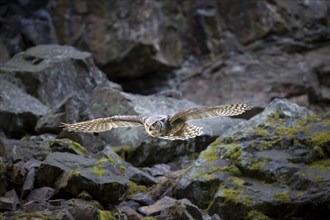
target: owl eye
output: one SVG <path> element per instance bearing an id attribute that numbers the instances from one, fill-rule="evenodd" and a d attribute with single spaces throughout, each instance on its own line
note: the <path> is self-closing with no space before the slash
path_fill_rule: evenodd
<path id="1" fill-rule="evenodd" d="M 161 129 L 162 125 L 160 121 L 158 121 L 154 122 L 153 124 L 151 124 L 150 128 L 153 130 L 157 130 Z"/>

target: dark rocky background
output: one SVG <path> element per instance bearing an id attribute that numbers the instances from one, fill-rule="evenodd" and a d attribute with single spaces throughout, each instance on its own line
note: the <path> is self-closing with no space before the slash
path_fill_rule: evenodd
<path id="1" fill-rule="evenodd" d="M 323 0 L 244 0 L 186 0 L 182 1 L 162 0 L 75 1 L 47 0 L 0 0 L 0 219 L 179 219 L 298 219 L 327 219 L 330 205 L 330 2 Z M 119 114 L 168 114 L 197 105 L 227 104 L 246 101 L 257 108 L 240 118 L 219 118 L 197 122 L 204 127 L 204 135 L 187 141 L 169 141 L 148 137 L 141 128 L 118 129 L 100 134 L 69 133 L 61 130 L 59 122 L 74 122 Z"/>

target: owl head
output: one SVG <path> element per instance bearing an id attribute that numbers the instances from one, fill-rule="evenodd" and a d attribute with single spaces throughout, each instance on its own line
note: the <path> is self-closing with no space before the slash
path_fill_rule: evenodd
<path id="1" fill-rule="evenodd" d="M 144 124 L 145 125 L 145 129 L 148 133 L 150 136 L 157 137 L 163 136 L 166 132 L 168 128 L 167 127 L 167 116 L 158 116 L 154 117 L 151 117 L 147 118 Z"/>

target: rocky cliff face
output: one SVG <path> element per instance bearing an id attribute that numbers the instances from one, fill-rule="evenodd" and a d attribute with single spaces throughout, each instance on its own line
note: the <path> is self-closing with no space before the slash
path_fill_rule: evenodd
<path id="1" fill-rule="evenodd" d="M 329 111 L 330 89 L 329 1 L 288 1 L 284 0 L 250 1 L 208 0 L 165 1 L 130 0 L 116 1 L 28 1 L 0 1 L 0 219 L 233 219 L 327 219 L 330 190 L 330 122 Z M 249 102 L 256 107 L 241 118 L 220 117 L 193 122 L 204 127 L 204 135 L 185 141 L 170 141 L 148 137 L 142 128 L 124 128 L 98 134 L 87 134 L 62 131 L 60 122 L 74 122 L 120 114 L 169 114 L 202 104 L 210 105 L 239 102 Z"/>
<path id="2" fill-rule="evenodd" d="M 1 3 L 0 45 L 2 62 L 17 53 L 35 45 L 60 43 L 73 46 L 83 51 L 88 51 L 92 53 L 97 64 L 109 79 L 121 83 L 125 91 L 146 95 L 156 93 L 166 89 L 175 90 L 182 93 L 184 97 L 199 104 L 222 103 L 245 100 L 263 106 L 276 97 L 286 98 L 319 112 L 329 111 L 329 43 L 329 2 L 321 0 L 305 1 L 269 0 L 263 1 L 215 0 L 198 1 L 190 0 L 175 2 L 165 0 L 157 1 L 142 0 L 138 1 L 133 0 L 90 2 L 77 0 L 70 4 L 65 1 L 48 1 L 22 1 Z"/>

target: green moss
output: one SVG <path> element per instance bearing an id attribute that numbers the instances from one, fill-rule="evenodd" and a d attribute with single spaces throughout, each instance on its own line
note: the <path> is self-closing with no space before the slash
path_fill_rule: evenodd
<path id="1" fill-rule="evenodd" d="M 250 169 L 253 171 L 260 171 L 267 163 L 268 161 L 265 157 L 264 159 L 260 159 L 256 161 L 251 164 Z"/>
<path id="2" fill-rule="evenodd" d="M 274 199 L 278 202 L 285 203 L 290 203 L 291 201 L 290 194 L 289 196 L 288 192 L 279 192 L 281 193 L 276 193 L 274 197 L 276 198 Z"/>
<path id="3" fill-rule="evenodd" d="M 283 137 L 293 138 L 297 133 L 301 131 L 301 129 L 299 128 L 288 127 L 282 126 L 280 126 L 276 128 L 276 132 L 277 132 L 279 136 L 285 136 Z"/>
<path id="4" fill-rule="evenodd" d="M 147 192 L 148 190 L 148 188 L 146 186 L 142 185 L 138 185 L 135 183 L 131 181 L 130 180 L 129 190 L 128 188 L 127 194 L 127 198 L 131 198 L 133 195 L 138 193 Z"/>
<path id="5" fill-rule="evenodd" d="M 312 152 L 311 151 L 310 155 L 313 159 L 314 156 L 318 158 L 324 158 L 325 156 L 325 154 L 323 150 L 320 146 L 314 146 Z"/>
<path id="6" fill-rule="evenodd" d="M 230 159 L 235 162 L 240 162 L 240 160 L 242 153 L 242 148 L 237 144 L 234 143 L 226 145 L 226 148 L 229 150 L 226 152 L 226 156 Z"/>
<path id="7" fill-rule="evenodd" d="M 70 172 L 72 175 L 81 176 L 81 173 L 79 171 L 75 170 L 70 170 Z"/>
<path id="8" fill-rule="evenodd" d="M 134 152 L 135 150 L 135 148 L 131 146 L 125 145 L 121 146 L 113 146 L 111 147 L 118 156 L 122 158 L 121 159 L 125 160 L 129 159 Z"/>
<path id="9" fill-rule="evenodd" d="M 319 132 L 314 134 L 311 138 L 311 143 L 319 146 L 320 145 L 321 145 L 327 142 L 330 142 L 330 131 L 325 131 L 327 132 Z"/>
<path id="10" fill-rule="evenodd" d="M 220 158 L 216 150 L 218 146 L 222 143 L 220 143 L 220 139 L 219 138 L 211 144 L 208 148 L 201 153 L 201 157 L 207 161 L 208 162 L 212 162 L 219 159 Z"/>
<path id="11" fill-rule="evenodd" d="M 246 195 L 245 194 L 243 203 L 248 206 L 251 206 L 254 202 L 254 201 L 250 196 Z"/>
<path id="12" fill-rule="evenodd" d="M 234 183 L 235 185 L 239 186 L 243 186 L 245 182 L 243 179 L 233 176 L 229 177 L 228 179 Z"/>
<path id="13" fill-rule="evenodd" d="M 99 210 L 99 218 L 97 219 L 102 220 L 116 220 L 116 219 L 112 213 L 113 212 L 109 211 Z"/>
<path id="14" fill-rule="evenodd" d="M 231 164 L 231 165 L 223 167 L 222 170 L 224 172 L 229 172 L 236 176 L 241 176 L 242 174 L 241 170 L 236 166 L 233 164 Z"/>
<path id="15" fill-rule="evenodd" d="M 214 180 L 212 179 L 217 179 L 217 176 L 216 175 L 211 173 L 212 174 L 208 173 L 198 173 L 193 175 L 192 174 L 191 179 L 203 179 L 207 181 Z"/>
<path id="16" fill-rule="evenodd" d="M 223 192 L 224 199 L 224 203 L 233 202 L 231 203 L 237 204 L 241 202 L 241 197 L 242 189 L 224 189 Z"/>
<path id="17" fill-rule="evenodd" d="M 323 119 L 320 123 L 320 125 L 327 127 L 329 127 L 330 125 L 330 119 Z"/>
<path id="18" fill-rule="evenodd" d="M 35 219 L 51 220 L 55 220 L 57 218 L 53 217 L 50 217 L 44 214 L 38 213 L 23 213 L 25 214 L 21 214 L 17 216 L 15 216 L 15 219 L 24 219 L 22 218 L 27 219 L 25 218 L 29 219 L 33 219 L 37 218 Z"/>
<path id="19" fill-rule="evenodd" d="M 257 134 L 264 137 L 265 136 L 269 135 L 269 132 L 265 129 L 261 127 L 256 127 L 254 130 Z"/>
<path id="20" fill-rule="evenodd" d="M 270 220 L 272 219 L 262 213 L 256 210 L 251 210 L 247 215 L 246 219 L 249 220 Z"/>
<path id="21" fill-rule="evenodd" d="M 98 176 L 103 176 L 107 173 L 109 173 L 109 170 L 104 167 L 104 162 L 105 162 L 109 161 L 106 159 L 103 159 L 99 160 L 97 164 L 92 167 L 93 171 L 91 173 Z"/>
<path id="22" fill-rule="evenodd" d="M 309 166 L 309 167 L 314 169 L 318 169 L 325 172 L 329 169 L 330 165 L 330 159 L 323 159 L 325 160 L 320 160 L 313 163 L 307 166 Z"/>
<path id="23" fill-rule="evenodd" d="M 58 139 L 51 141 L 48 142 L 51 147 L 55 144 L 67 146 L 75 152 L 81 155 L 88 156 L 89 154 L 89 153 L 83 146 L 76 142 L 66 138 L 62 139 Z"/>

